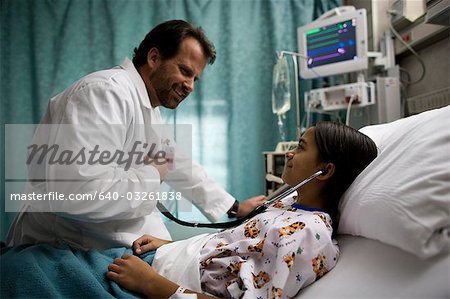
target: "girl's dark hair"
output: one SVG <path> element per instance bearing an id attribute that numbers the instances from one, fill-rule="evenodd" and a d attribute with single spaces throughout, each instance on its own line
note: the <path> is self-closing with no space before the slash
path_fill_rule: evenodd
<path id="1" fill-rule="evenodd" d="M 205 56 L 208 60 L 209 64 L 213 64 L 216 58 L 216 51 L 214 45 L 209 41 L 201 27 L 195 27 L 191 24 L 182 20 L 171 20 L 158 25 L 151 30 L 140 44 L 139 47 L 134 49 L 133 65 L 138 68 L 146 63 L 147 59 L 147 55 L 151 48 L 156 47 L 164 59 L 169 59 L 175 56 L 178 52 L 180 44 L 185 38 L 190 37 L 195 38 L 200 44 L 203 50 Z"/>
<path id="2" fill-rule="evenodd" d="M 320 122 L 315 125 L 315 138 L 318 149 L 320 160 L 326 163 L 333 163 L 336 167 L 333 175 L 329 180 L 325 188 L 326 204 L 326 210 L 330 215 L 333 221 L 333 228 L 335 234 L 337 232 L 338 218 L 338 207 L 340 199 L 344 193 L 363 169 L 375 159 L 377 155 L 377 148 L 375 143 L 369 137 L 358 131 L 350 127 L 340 123 L 330 122 Z"/>

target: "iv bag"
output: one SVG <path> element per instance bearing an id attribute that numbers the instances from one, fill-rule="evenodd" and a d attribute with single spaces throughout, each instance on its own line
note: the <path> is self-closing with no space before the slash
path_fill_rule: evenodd
<path id="1" fill-rule="evenodd" d="M 284 57 L 279 58 L 275 65 L 273 69 L 272 92 L 272 109 L 274 114 L 281 115 L 285 113 L 290 110 L 290 99 L 291 95 L 290 88 L 290 79 L 288 65 L 285 55 Z"/>

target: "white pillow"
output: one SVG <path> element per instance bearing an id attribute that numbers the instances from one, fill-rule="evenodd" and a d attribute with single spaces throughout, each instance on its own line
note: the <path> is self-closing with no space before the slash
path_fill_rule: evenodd
<path id="1" fill-rule="evenodd" d="M 356 235 L 378 240 L 396 246 L 423 258 L 449 251 L 450 236 L 450 106 L 442 108 L 426 112 L 386 124 L 365 127 L 360 130 L 373 139 L 379 149 L 379 155 L 356 179 L 343 196 L 340 206 L 341 216 L 338 233 Z"/>

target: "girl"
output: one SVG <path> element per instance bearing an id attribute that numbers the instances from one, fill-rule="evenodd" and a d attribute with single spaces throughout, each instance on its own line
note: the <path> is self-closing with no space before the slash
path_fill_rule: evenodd
<path id="1" fill-rule="evenodd" d="M 133 249 L 136 254 L 141 254 L 158 248 L 153 267 L 132 255 L 125 255 L 115 260 L 108 268 L 107 277 L 126 288 L 150 297 L 167 298 L 176 293 L 203 292 L 198 294 L 199 298 L 209 297 L 205 293 L 219 297 L 246 298 L 283 298 L 295 296 L 300 289 L 312 283 L 323 276 L 335 266 L 339 253 L 337 244 L 332 237 L 337 228 L 338 218 L 338 206 L 340 198 L 356 177 L 377 155 L 376 145 L 369 137 L 352 128 L 339 123 L 322 122 L 306 131 L 299 141 L 297 148 L 287 153 L 283 181 L 293 186 L 321 169 L 324 173 L 297 191 L 297 196 L 285 198 L 271 205 L 267 210 L 236 227 L 212 234 L 208 234 L 173 243 L 146 235 L 133 242 Z M 181 276 L 189 276 L 200 283 L 187 285 L 189 290 L 172 281 L 182 282 Z M 163 275 L 168 269 L 164 265 L 179 265 L 180 260 L 187 266 L 180 265 L 175 274 Z M 175 252 L 184 253 L 176 256 Z"/>

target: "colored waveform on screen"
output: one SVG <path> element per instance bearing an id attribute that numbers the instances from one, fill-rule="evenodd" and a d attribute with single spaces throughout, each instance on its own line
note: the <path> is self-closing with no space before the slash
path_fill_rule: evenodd
<path id="1" fill-rule="evenodd" d="M 317 28 L 306 32 L 307 46 L 308 66 L 311 67 L 352 59 L 356 56 L 355 29 L 355 20 L 350 20 L 321 28 Z"/>

